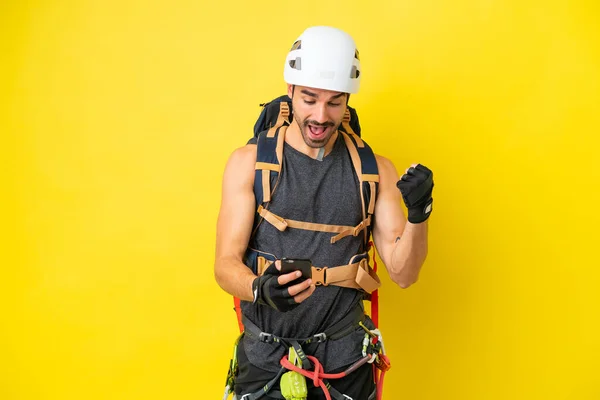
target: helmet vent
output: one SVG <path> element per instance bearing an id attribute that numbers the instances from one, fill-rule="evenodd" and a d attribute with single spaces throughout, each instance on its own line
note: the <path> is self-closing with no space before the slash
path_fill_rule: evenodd
<path id="1" fill-rule="evenodd" d="M 299 40 L 295 42 L 294 43 L 290 51 L 298 50 L 301 49 L 301 40 Z"/>
<path id="2" fill-rule="evenodd" d="M 351 79 L 357 79 L 360 75 L 360 71 L 355 67 L 357 66 L 352 66 L 352 68 L 350 76 Z"/>
<path id="3" fill-rule="evenodd" d="M 301 59 L 302 58 L 298 57 L 295 59 L 289 60 L 289 64 L 291 68 L 299 70 L 301 70 Z"/>

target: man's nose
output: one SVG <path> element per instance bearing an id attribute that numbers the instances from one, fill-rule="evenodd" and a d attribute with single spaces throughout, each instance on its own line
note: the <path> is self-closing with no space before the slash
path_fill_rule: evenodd
<path id="1" fill-rule="evenodd" d="M 315 121 L 322 124 L 326 123 L 328 121 L 327 114 L 327 106 L 325 105 L 318 105 L 313 115 Z"/>

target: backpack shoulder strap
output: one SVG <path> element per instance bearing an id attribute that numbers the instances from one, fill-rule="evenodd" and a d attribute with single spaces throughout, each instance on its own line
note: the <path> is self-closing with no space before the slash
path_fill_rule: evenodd
<path id="1" fill-rule="evenodd" d="M 257 152 L 255 168 L 254 191 L 257 209 L 262 206 L 264 209 L 270 201 L 279 179 L 283 161 L 283 152 L 285 132 L 289 124 L 290 109 L 287 103 L 283 101 L 280 104 L 280 109 L 277 121 L 273 126 L 259 134 L 256 140 Z"/>
<path id="2" fill-rule="evenodd" d="M 372 229 L 371 221 L 374 210 L 377 194 L 379 182 L 379 176 L 377 164 L 375 156 L 372 150 L 367 143 L 362 140 L 353 130 L 350 124 L 351 116 L 347 109 L 342 123 L 343 135 L 348 149 L 350 153 L 355 172 L 358 178 L 362 202 L 363 202 L 363 220 L 369 221 L 364 231 L 365 242 L 365 251 L 369 251 L 372 245 L 370 240 Z M 375 289 L 366 299 L 370 300 L 371 304 L 371 317 L 376 327 L 379 326 L 379 300 L 378 295 L 379 289 Z M 377 265 L 375 252 L 373 252 L 374 273 L 376 274 L 377 270 Z"/>
<path id="3" fill-rule="evenodd" d="M 351 157 L 354 168 L 359 181 L 360 191 L 363 207 L 363 220 L 368 221 L 365 231 L 365 248 L 367 248 L 369 242 L 371 230 L 371 220 L 374 210 L 377 194 L 379 179 L 378 169 L 375 156 L 370 146 L 355 133 L 349 123 L 350 119 L 350 114 L 347 109 L 342 124 L 343 129 L 342 134 Z"/>

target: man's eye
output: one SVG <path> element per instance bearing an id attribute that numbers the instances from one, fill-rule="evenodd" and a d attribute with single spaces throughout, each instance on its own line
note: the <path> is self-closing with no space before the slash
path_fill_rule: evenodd
<path id="1" fill-rule="evenodd" d="M 335 107 L 339 106 L 342 104 L 340 103 L 329 103 L 330 106 Z"/>
<path id="2" fill-rule="evenodd" d="M 304 103 L 310 105 L 315 104 L 315 101 L 311 101 L 305 100 Z"/>

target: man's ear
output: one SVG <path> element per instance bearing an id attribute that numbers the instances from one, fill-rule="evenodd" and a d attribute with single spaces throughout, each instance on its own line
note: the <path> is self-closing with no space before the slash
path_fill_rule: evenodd
<path id="1" fill-rule="evenodd" d="M 287 93 L 288 97 L 293 98 L 294 91 L 295 87 L 295 85 L 287 84 Z"/>

